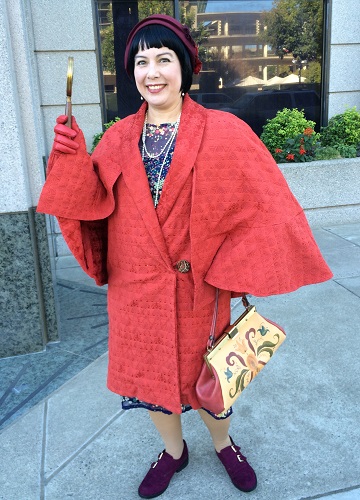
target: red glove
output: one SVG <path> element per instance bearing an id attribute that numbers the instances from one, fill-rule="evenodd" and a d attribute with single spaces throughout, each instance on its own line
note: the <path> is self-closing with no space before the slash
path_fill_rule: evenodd
<path id="1" fill-rule="evenodd" d="M 55 136 L 53 146 L 53 150 L 55 150 L 67 154 L 76 154 L 77 149 L 79 148 L 79 144 L 74 140 L 78 134 L 80 130 L 78 126 L 74 117 L 72 117 L 72 128 L 65 125 L 65 124 L 68 119 L 67 115 L 60 115 L 56 120 L 57 124 L 54 128 Z"/>

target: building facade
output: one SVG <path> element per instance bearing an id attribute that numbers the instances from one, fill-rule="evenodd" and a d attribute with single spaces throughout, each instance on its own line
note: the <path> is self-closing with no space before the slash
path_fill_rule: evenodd
<path id="1" fill-rule="evenodd" d="M 64 112 L 67 62 L 68 55 L 75 58 L 73 111 L 84 132 L 89 148 L 95 134 L 102 130 L 102 125 L 106 119 L 106 100 L 116 86 L 117 94 L 121 91 L 114 81 L 105 89 L 101 56 L 98 3 L 92 0 L 0 0 L 1 131 L 0 198 L 0 358 L 43 350 L 47 343 L 59 340 L 57 324 L 57 301 L 53 284 L 55 258 L 66 250 L 53 219 L 36 213 L 36 206 L 45 176 L 45 164 L 52 146 L 55 117 Z M 347 107 L 360 106 L 359 62 L 360 58 L 360 13 L 357 0 L 324 0 L 326 40 L 322 98 L 327 118 L 344 111 Z M 263 57 L 274 66 L 277 62 L 276 57 L 254 42 L 253 33 L 243 34 L 242 44 L 230 42 L 235 16 L 229 25 L 219 14 L 214 16 L 216 35 L 207 43 L 209 47 L 220 47 L 223 52 L 236 58 L 236 52 L 248 51 L 251 62 L 257 67 L 258 77 L 268 80 Z M 211 16 L 206 14 L 206 2 L 197 2 L 198 21 L 212 22 Z M 123 44 L 130 26 L 125 26 L 125 22 L 115 28 Z M 128 12 L 137 7 L 137 2 L 116 2 Z M 174 14 L 179 18 L 181 5 L 195 2 L 174 2 Z M 254 14 L 247 14 L 252 23 L 258 19 Z M 122 99 L 128 98 L 122 90 Z"/>

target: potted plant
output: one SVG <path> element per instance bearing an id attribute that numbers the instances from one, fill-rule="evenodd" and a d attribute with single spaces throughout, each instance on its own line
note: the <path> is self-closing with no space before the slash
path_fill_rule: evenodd
<path id="1" fill-rule="evenodd" d="M 360 114 L 354 107 L 342 113 L 331 118 L 328 125 L 322 128 L 320 135 L 314 132 L 315 122 L 305 119 L 304 112 L 296 109 L 284 109 L 278 112 L 274 118 L 269 120 L 263 128 L 261 138 L 267 148 L 278 163 L 295 162 L 305 162 L 319 160 L 325 160 L 345 158 L 353 158 L 360 154 Z"/>
<path id="2" fill-rule="evenodd" d="M 264 126 L 264 132 L 261 138 L 277 162 L 291 189 L 304 209 L 310 223 L 315 226 L 327 224 L 331 225 L 346 222 L 354 222 L 360 220 L 360 159 L 356 157 L 359 153 L 360 131 L 360 113 L 354 107 L 330 119 L 327 127 L 322 128 L 320 134 L 316 134 L 313 129 L 313 124 L 305 123 L 303 113 L 296 110 L 283 110 L 273 119 Z"/>

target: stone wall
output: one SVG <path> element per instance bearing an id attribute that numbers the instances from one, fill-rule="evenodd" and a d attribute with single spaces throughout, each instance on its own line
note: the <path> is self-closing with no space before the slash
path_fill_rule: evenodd
<path id="1" fill-rule="evenodd" d="M 56 255 L 55 234 L 56 226 L 52 218 L 37 213 L 35 208 L 45 177 L 45 165 L 53 141 L 53 127 L 57 116 L 64 111 L 66 83 L 67 57 L 73 55 L 75 62 L 74 93 L 74 111 L 89 143 L 102 126 L 93 3 L 80 0 L 64 0 L 60 3 L 47 0 L 0 0 L 0 56 L 1 78 L 0 146 L 1 150 L 0 169 L 0 357 L 4 357 L 43 350 L 47 343 L 59 340 L 56 297 L 54 259 Z"/>
<path id="2" fill-rule="evenodd" d="M 34 40 L 34 55 L 39 76 L 40 104 L 43 122 L 46 155 L 50 153 L 54 136 L 53 129 L 56 117 L 64 112 L 66 83 L 67 64 L 68 56 L 72 56 L 74 59 L 73 100 L 73 114 L 84 133 L 89 151 L 92 144 L 93 136 L 102 130 L 103 119 L 100 101 L 100 86 L 97 44 L 97 33 L 94 8 L 93 2 L 78 0 L 62 0 L 60 9 L 60 2 L 50 2 L 46 0 L 31 0 L 31 23 Z M 55 218 L 50 218 L 49 231 L 54 243 L 55 257 L 71 254 L 63 238 Z"/>
<path id="3" fill-rule="evenodd" d="M 292 191 L 304 209 L 308 220 L 312 227 L 333 225 L 356 222 L 360 221 L 360 157 L 351 159 L 344 159 L 321 161 L 307 163 L 279 164 L 281 169 Z"/>
<path id="4" fill-rule="evenodd" d="M 360 50 L 360 12 L 358 0 L 333 0 L 331 3 L 330 23 L 329 86 L 329 118 L 336 114 L 342 113 L 346 108 L 356 106 L 360 111 L 360 83 L 359 72 Z"/>
<path id="5" fill-rule="evenodd" d="M 0 58 L 1 76 L 0 149 L 0 301 L 0 357 L 9 356 L 42 350 L 47 343 L 58 339 L 56 315 L 56 306 L 45 216 L 35 213 L 34 209 L 43 181 L 43 170 L 44 148 L 36 74 L 34 70 L 34 55 L 31 49 L 31 29 L 28 33 L 27 14 L 23 2 L 15 0 L 10 4 L 4 0 L 0 0 Z"/>
<path id="6" fill-rule="evenodd" d="M 73 104 L 73 113 L 84 133 L 87 143 L 91 145 L 93 136 L 102 129 L 102 119 L 100 102 L 98 57 L 96 41 L 97 37 L 93 6 L 93 2 L 80 0 L 63 0 L 59 2 L 52 2 L 48 0 L 30 0 L 31 24 L 33 32 L 33 46 L 38 74 L 38 81 L 44 127 L 46 152 L 50 152 L 53 140 L 53 129 L 56 117 L 64 112 L 66 92 L 66 80 L 68 55 L 74 57 Z"/>

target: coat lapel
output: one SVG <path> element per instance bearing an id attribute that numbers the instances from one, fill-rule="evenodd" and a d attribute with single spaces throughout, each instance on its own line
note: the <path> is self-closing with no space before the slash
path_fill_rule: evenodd
<path id="1" fill-rule="evenodd" d="M 155 244 L 163 260 L 168 267 L 171 267 L 171 262 L 153 203 L 148 181 L 140 153 L 139 148 L 139 142 L 145 117 L 146 105 L 145 103 L 134 116 L 133 121 L 128 125 L 128 129 L 124 136 L 122 143 L 121 158 L 127 160 L 125 165 L 123 165 L 122 171 L 124 180 L 137 207 L 145 225 Z"/>
<path id="2" fill-rule="evenodd" d="M 178 134 L 174 152 L 170 168 L 165 180 L 159 203 L 157 209 L 157 214 L 161 227 L 170 213 L 187 179 L 195 165 L 196 159 L 201 143 L 206 119 L 205 110 L 201 107 L 192 101 L 190 97 L 186 94 L 184 101 Z"/>
<path id="3" fill-rule="evenodd" d="M 128 159 L 122 168 L 123 177 L 133 199 L 136 204 L 145 225 L 166 265 L 173 268 L 161 228 L 170 213 L 173 206 L 194 166 L 202 138 L 206 119 L 205 110 L 192 101 L 189 96 L 185 96 L 177 140 L 174 153 L 169 171 L 166 177 L 159 204 L 155 210 L 145 170 L 139 150 L 139 142 L 145 117 L 146 105 L 145 103 L 134 116 L 133 121 L 129 124 L 122 143 L 121 157 Z"/>

